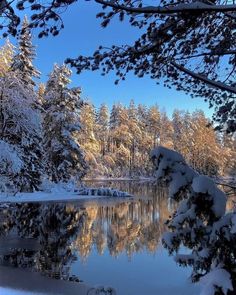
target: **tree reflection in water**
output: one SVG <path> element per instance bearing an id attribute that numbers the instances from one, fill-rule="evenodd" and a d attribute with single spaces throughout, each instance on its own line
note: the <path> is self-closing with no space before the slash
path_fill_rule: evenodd
<path id="1" fill-rule="evenodd" d="M 128 191 L 136 196 L 133 201 L 125 199 L 117 203 L 115 202 L 103 203 L 99 205 L 99 201 L 89 202 L 89 205 L 82 207 L 75 203 L 50 204 L 21 204 L 13 205 L 8 208 L 0 208 L 0 239 L 16 236 L 25 239 L 34 239 L 40 246 L 36 249 L 27 249 L 20 247 L 9 249 L 4 253 L 0 252 L 0 259 L 1 263 L 15 266 L 16 267 L 27 267 L 39 272 L 44 275 L 58 279 L 73 280 L 78 280 L 78 278 L 70 277 L 70 268 L 73 261 L 79 257 L 84 260 L 89 256 L 93 247 L 101 256 L 106 248 L 112 256 L 117 256 L 122 253 L 126 253 L 131 260 L 134 253 L 142 251 L 155 252 L 160 244 L 161 236 L 165 228 L 165 221 L 169 216 L 171 205 L 167 198 L 166 191 L 164 188 L 141 184 L 126 184 L 117 188 Z"/>

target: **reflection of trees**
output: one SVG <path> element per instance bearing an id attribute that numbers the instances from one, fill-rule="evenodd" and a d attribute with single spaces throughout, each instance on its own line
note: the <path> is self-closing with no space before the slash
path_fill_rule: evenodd
<path id="1" fill-rule="evenodd" d="M 74 247 L 78 250 L 80 256 L 84 259 L 88 256 L 92 248 L 93 243 L 93 239 L 92 226 L 94 221 L 96 220 L 98 208 L 95 207 L 93 208 L 90 207 L 85 209 L 85 214 L 83 219 L 82 220 L 82 224 L 80 225 L 80 229 L 74 243 Z"/>
<path id="2" fill-rule="evenodd" d="M 60 205 L 50 206 L 50 205 L 45 208 L 44 207 L 44 211 L 41 215 L 41 222 L 39 228 L 39 240 L 41 249 L 36 255 L 36 269 L 42 273 L 55 278 L 59 278 L 68 279 L 69 277 L 70 263 L 76 258 L 72 251 L 71 246 L 71 239 L 77 232 L 78 227 L 78 223 L 81 219 L 81 215 L 77 214 L 75 208 L 72 206 Z"/>
<path id="3" fill-rule="evenodd" d="M 160 242 L 161 236 L 165 228 L 164 223 L 169 215 L 167 198 L 165 190 L 160 188 L 153 189 L 153 186 L 141 185 L 137 188 L 140 196 L 150 196 L 150 198 L 143 198 L 137 199 L 131 202 L 124 202 L 111 206 L 99 206 L 94 204 L 85 209 L 81 228 L 78 233 L 73 246 L 78 252 L 82 259 L 86 259 L 88 257 L 93 245 L 96 246 L 97 250 L 101 255 L 106 247 L 107 247 L 111 255 L 116 256 L 123 252 L 130 256 L 134 253 L 144 250 L 151 252 L 155 252 Z"/>
<path id="4" fill-rule="evenodd" d="M 50 277 L 68 279 L 69 277 L 69 271 L 70 263 L 76 258 L 71 248 L 71 243 L 73 236 L 77 233 L 81 219 L 83 216 L 83 211 L 78 211 L 78 208 L 70 205 L 60 204 L 45 205 L 35 204 L 25 204 L 21 205 L 17 205 L 8 212 L 9 222 L 12 225 L 10 231 L 8 231 L 9 235 L 13 234 L 25 239 L 34 238 L 38 241 L 40 249 L 38 250 L 29 250 L 22 248 L 13 249 L 10 253 L 3 255 L 2 260 L 4 262 L 17 267 L 29 267 L 41 272 L 41 273 Z"/>
<path id="5" fill-rule="evenodd" d="M 157 202 L 157 198 L 152 198 L 154 199 L 148 200 L 141 199 L 135 202 L 129 203 L 125 211 L 123 205 L 119 205 L 113 210 L 110 224 L 108 224 L 108 233 L 107 231 L 108 241 L 107 246 L 111 254 L 116 256 L 124 250 L 130 257 L 134 252 L 138 252 L 145 249 L 152 252 L 156 251 L 158 245 L 160 241 L 161 234 L 163 230 L 163 220 L 160 220 L 162 216 L 159 211 L 160 207 L 160 203 L 165 201 L 167 199 L 163 198 L 158 200 L 159 204 Z"/>
<path id="6" fill-rule="evenodd" d="M 103 223 L 101 219 L 97 219 L 94 223 L 93 228 L 93 240 L 97 250 L 100 255 L 102 255 L 106 247 L 107 241 L 107 237 L 106 230 Z M 100 211 L 103 208 L 99 208 Z"/>
<path id="7" fill-rule="evenodd" d="M 30 267 L 50 277 L 68 279 L 70 265 L 76 258 L 76 252 L 83 260 L 88 257 L 93 247 L 101 254 L 107 249 L 111 255 L 116 256 L 123 252 L 130 257 L 135 253 L 142 251 L 155 252 L 160 242 L 161 236 L 165 228 L 164 223 L 169 216 L 168 203 L 165 190 L 151 186 L 143 184 L 139 186 L 130 187 L 128 191 L 141 197 L 130 201 L 125 199 L 119 203 L 99 206 L 97 203 L 93 203 L 84 208 L 80 208 L 75 204 L 22 204 L 10 209 L 1 209 L 0 214 L 1 219 L 0 228 L 2 233 L 7 234 L 16 234 L 22 238 L 32 238 L 37 240 L 39 244 L 39 250 L 14 249 L 3 257 L 5 262 L 17 266 Z"/>
<path id="8" fill-rule="evenodd" d="M 10 231 L 14 223 L 14 222 L 9 214 L 10 210 L 7 205 L 6 207 L 0 206 L 0 237 L 7 235 Z"/>

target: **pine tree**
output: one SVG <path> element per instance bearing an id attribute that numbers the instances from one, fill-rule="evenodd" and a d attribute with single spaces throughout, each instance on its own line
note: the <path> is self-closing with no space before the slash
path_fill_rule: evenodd
<path id="1" fill-rule="evenodd" d="M 223 169 L 223 174 L 226 175 L 230 175 L 235 176 L 236 174 L 236 135 L 224 134 L 222 140 L 223 150 L 225 161 Z"/>
<path id="2" fill-rule="evenodd" d="M 138 107 L 138 111 L 137 116 L 138 114 L 138 119 L 139 127 L 141 131 L 141 139 L 139 145 L 139 169 L 141 174 L 145 175 L 150 174 L 148 173 L 152 171 L 152 166 L 150 160 L 150 150 L 152 149 L 153 145 L 153 141 L 152 137 L 150 133 L 148 119 L 148 115 L 149 111 L 145 105 L 139 105 Z"/>
<path id="3" fill-rule="evenodd" d="M 216 133 L 213 128 L 209 124 L 209 120 L 207 119 L 202 111 L 195 111 L 192 115 L 192 120 L 191 128 L 188 128 L 188 139 L 192 138 L 192 144 L 190 149 L 190 153 L 191 157 L 189 161 L 192 167 L 201 173 L 209 175 L 214 176 L 220 173 L 225 160 L 218 141 Z M 221 154 L 220 159 L 219 155 Z"/>
<path id="4" fill-rule="evenodd" d="M 173 138 L 173 144 L 174 150 L 183 154 L 183 150 L 182 149 L 183 144 L 185 144 L 182 139 L 183 127 L 183 115 L 181 111 L 175 109 L 172 115 L 172 122 L 174 131 Z"/>
<path id="5" fill-rule="evenodd" d="M 107 105 L 103 104 L 102 104 L 99 109 L 97 117 L 96 128 L 97 126 L 96 136 L 99 141 L 100 145 L 100 151 L 102 154 L 104 156 L 107 150 L 108 142 L 109 121 L 109 116 L 108 109 Z"/>
<path id="6" fill-rule="evenodd" d="M 41 146 L 41 116 L 39 111 L 36 107 L 37 101 L 34 91 L 30 85 L 23 83 L 21 71 L 13 71 L 12 67 L 12 63 L 14 63 L 14 46 L 7 40 L 5 44 L 0 51 L 1 58 L 0 61 L 0 102 L 1 100 L 0 130 L 1 134 L 0 139 L 11 146 L 8 148 L 15 150 L 22 163 L 21 169 L 18 172 L 8 173 L 8 177 L 11 181 L 14 187 L 18 190 L 22 190 L 31 191 L 38 188 L 41 181 L 41 176 L 43 171 L 41 163 L 41 157 L 42 153 Z"/>
<path id="7" fill-rule="evenodd" d="M 19 78 L 17 74 L 9 70 L 5 75 L 6 76 L 0 78 L 0 106 L 1 110 L 0 117 L 0 140 L 1 140 L 10 145 L 10 149 L 16 152 L 22 164 L 20 169 L 7 174 L 7 176 L 15 188 L 20 191 L 31 191 L 38 188 L 41 180 L 42 171 L 41 160 L 41 115 L 39 111 L 33 107 L 36 99 L 35 94 L 30 87 L 26 87 Z"/>
<path id="8" fill-rule="evenodd" d="M 48 175 L 54 182 L 63 181 L 67 181 L 73 177 L 80 179 L 84 176 L 87 168 L 82 150 L 77 140 L 79 132 L 81 131 L 80 116 L 80 110 L 83 103 L 80 97 L 80 88 L 74 88 L 70 89 L 67 87 L 70 81 L 71 72 L 65 65 L 59 66 L 55 64 L 53 70 L 46 85 L 45 92 L 45 104 L 44 102 L 45 113 L 43 125 L 44 127 L 44 138 L 43 138 L 45 154 L 45 163 Z"/>
<path id="9" fill-rule="evenodd" d="M 165 111 L 162 111 L 160 115 L 160 145 L 170 148 L 174 147 L 173 146 L 173 128 L 172 123 L 168 117 Z"/>
<path id="10" fill-rule="evenodd" d="M 129 162 L 130 175 L 136 174 L 135 173 L 136 168 L 137 164 L 139 167 L 136 157 L 138 157 L 138 147 L 142 137 L 141 138 L 141 133 L 142 133 L 138 123 L 138 118 L 137 109 L 134 103 L 134 100 L 131 100 L 129 105 L 128 112 L 128 117 L 129 119 L 128 123 L 129 131 L 131 139 L 131 143 L 129 147 L 130 151 L 130 164 Z"/>
<path id="11" fill-rule="evenodd" d="M 40 74 L 40 72 L 34 67 L 33 62 L 34 59 L 36 55 L 35 51 L 35 47 L 33 46 L 32 41 L 31 31 L 29 27 L 29 23 L 26 16 L 25 17 L 23 21 L 20 35 L 18 44 L 19 44 L 18 52 L 14 59 L 12 66 L 13 71 L 18 71 L 23 82 L 27 85 L 35 86 L 35 82 L 34 82 L 33 78 L 39 78 Z"/>
<path id="12" fill-rule="evenodd" d="M 160 137 L 160 113 L 159 109 L 157 105 L 153 106 L 152 105 L 149 109 L 148 118 L 148 128 L 153 140 L 153 148 L 157 146 L 158 143 L 159 145 Z"/>
<path id="13" fill-rule="evenodd" d="M 90 103 L 86 103 L 82 106 L 80 115 L 81 131 L 78 135 L 78 140 L 81 144 L 81 148 L 84 150 L 86 162 L 87 162 L 91 173 L 95 174 L 98 167 L 99 158 L 99 143 L 95 136 L 96 124 L 96 117 L 95 110 L 94 106 Z"/>

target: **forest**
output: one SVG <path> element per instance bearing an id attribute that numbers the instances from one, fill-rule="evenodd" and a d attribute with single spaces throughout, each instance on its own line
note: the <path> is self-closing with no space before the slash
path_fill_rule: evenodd
<path id="1" fill-rule="evenodd" d="M 212 176 L 229 176 L 235 173 L 236 162 L 235 137 L 231 134 L 222 133 L 215 131 L 209 119 L 199 109 L 192 113 L 175 109 L 170 119 L 165 112 L 159 109 L 158 105 L 148 106 L 142 104 L 136 105 L 132 98 L 128 106 L 124 106 L 119 103 L 113 105 L 110 110 L 105 103 L 96 109 L 91 102 L 81 98 L 81 87 L 69 87 L 72 71 L 65 65 L 59 65 L 55 64 L 46 83 L 36 82 L 40 74 L 33 64 L 36 53 L 32 40 L 31 31 L 28 27 L 28 21 L 26 17 L 22 26 L 23 30 L 16 48 L 8 39 L 0 49 L 1 99 L 1 135 L 0 140 L 2 153 L 1 154 L 1 190 L 6 191 L 10 190 L 29 191 L 37 190 L 45 176 L 54 182 L 65 181 L 72 179 L 80 180 L 84 176 L 96 178 L 103 177 L 142 177 L 153 176 L 153 165 L 150 159 L 150 151 L 157 146 L 165 146 L 181 153 L 189 164 L 200 173 Z"/>
<path id="2" fill-rule="evenodd" d="M 235 137 L 231 135 L 219 133 L 215 131 L 210 121 L 200 109 L 192 113 L 175 109 L 170 119 L 165 111 L 161 111 L 157 105 L 151 106 L 140 104 L 136 106 L 133 99 L 128 106 L 124 106 L 119 103 L 113 105 L 110 111 L 104 103 L 97 109 L 89 102 L 82 106 L 80 118 L 81 126 L 81 131 L 78 137 L 81 147 L 85 153 L 85 158 L 89 166 L 88 177 L 95 177 L 103 176 L 108 177 L 126 177 L 153 176 L 153 165 L 150 159 L 150 151 L 157 146 L 163 146 L 172 149 L 181 153 L 189 164 L 200 173 L 211 176 L 233 176 L 236 170 Z"/>
<path id="3" fill-rule="evenodd" d="M 74 177 L 79 180 L 84 176 L 87 166 L 84 158 L 84 154 L 77 139 L 77 135 L 81 128 L 79 118 L 79 113 L 83 103 L 80 97 L 80 87 L 68 88 L 71 72 L 65 65 L 59 66 L 55 64 L 47 82 L 45 88 L 41 85 L 36 86 L 34 78 L 38 78 L 40 74 L 38 70 L 33 66 L 33 62 L 35 55 L 35 49 L 32 43 L 32 38 L 26 17 L 22 26 L 23 30 L 19 42 L 17 49 L 8 41 L 3 46 L 0 53 L 1 57 L 1 77 L 0 81 L 1 97 L 1 105 L 0 128 L 1 132 L 0 143 L 1 147 L 0 182 L 2 191 L 31 191 L 38 190 L 45 174 L 52 182 L 66 181 Z"/>

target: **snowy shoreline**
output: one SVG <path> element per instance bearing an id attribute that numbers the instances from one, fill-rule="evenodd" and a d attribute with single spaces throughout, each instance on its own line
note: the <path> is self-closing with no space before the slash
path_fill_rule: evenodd
<path id="1" fill-rule="evenodd" d="M 99 177 L 95 178 L 84 178 L 83 181 L 87 181 L 92 182 L 92 181 L 97 182 L 102 181 L 106 182 L 107 181 L 136 181 L 143 182 L 143 181 L 147 182 L 151 181 L 150 182 L 157 180 L 156 179 L 155 177 L 133 177 L 135 178 L 127 177 Z"/>
<path id="2" fill-rule="evenodd" d="M 13 194 L 5 193 L 0 193 L 0 204 L 10 203 L 41 202 L 63 202 L 72 201 L 87 202 L 93 200 L 108 200 L 113 199 L 122 200 L 128 198 L 132 198 L 133 196 L 125 192 L 120 191 L 115 189 L 107 188 L 94 188 L 82 187 L 78 188 L 71 186 L 67 184 L 56 184 L 50 188 L 42 191 L 32 192 L 25 192 Z"/>
<path id="3" fill-rule="evenodd" d="M 104 198 L 104 196 L 98 196 L 78 195 L 78 193 L 67 192 L 65 193 L 51 193 L 39 192 L 36 192 L 32 193 L 17 193 L 16 195 L 12 196 L 13 195 L 0 194 L 0 203 L 14 203 L 35 202 L 49 202 L 53 201 L 57 202 L 64 201 L 82 201 L 101 198 Z"/>

